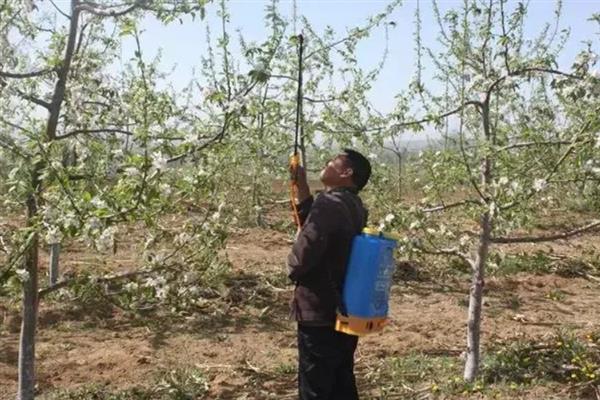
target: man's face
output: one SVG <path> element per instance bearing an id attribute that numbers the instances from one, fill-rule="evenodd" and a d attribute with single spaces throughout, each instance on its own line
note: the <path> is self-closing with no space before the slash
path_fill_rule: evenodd
<path id="1" fill-rule="evenodd" d="M 348 165 L 349 163 L 345 154 L 339 154 L 327 162 L 320 174 L 320 181 L 326 186 L 338 186 L 346 184 L 349 178 L 351 178 L 352 170 Z"/>

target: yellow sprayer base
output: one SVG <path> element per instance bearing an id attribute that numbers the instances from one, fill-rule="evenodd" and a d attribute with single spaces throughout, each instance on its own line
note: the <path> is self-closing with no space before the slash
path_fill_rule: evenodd
<path id="1" fill-rule="evenodd" d="M 335 330 L 344 333 L 351 335 L 360 336 L 381 331 L 388 321 L 386 317 L 374 318 L 364 318 L 349 316 L 348 317 L 338 314 L 336 320 Z"/>

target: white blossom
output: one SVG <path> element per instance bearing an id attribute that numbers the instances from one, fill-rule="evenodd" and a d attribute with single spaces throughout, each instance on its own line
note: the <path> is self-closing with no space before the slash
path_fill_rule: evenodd
<path id="1" fill-rule="evenodd" d="M 498 185 L 500 186 L 504 186 L 508 184 L 509 183 L 509 179 L 507 177 L 503 176 L 498 179 Z"/>
<path id="2" fill-rule="evenodd" d="M 584 170 L 589 172 L 590 171 L 594 168 L 595 162 L 593 159 L 588 159 L 584 164 Z"/>
<path id="3" fill-rule="evenodd" d="M 101 228 L 101 222 L 97 217 L 93 217 L 89 219 L 87 224 L 90 230 L 97 230 Z"/>
<path id="4" fill-rule="evenodd" d="M 76 216 L 72 213 L 69 213 L 65 216 L 64 216 L 62 221 L 64 228 L 76 228 L 78 225 L 78 221 Z"/>
<path id="5" fill-rule="evenodd" d="M 169 197 L 172 193 L 173 192 L 171 186 L 165 183 L 161 183 L 159 186 L 159 188 L 163 197 Z"/>
<path id="6" fill-rule="evenodd" d="M 395 217 L 394 214 L 390 214 L 392 213 L 388 214 L 384 217 L 385 222 L 389 223 L 393 221 Z"/>
<path id="7" fill-rule="evenodd" d="M 539 179 L 535 179 L 533 185 L 533 189 L 538 192 L 542 191 L 547 185 L 547 181 L 546 180 L 542 178 L 537 178 Z"/>
<path id="8" fill-rule="evenodd" d="M 28 271 L 24 269 L 16 269 L 15 272 L 18 278 L 21 282 L 26 282 L 30 279 L 30 275 Z"/>
<path id="9" fill-rule="evenodd" d="M 189 242 L 192 238 L 192 237 L 189 233 L 185 232 L 182 232 L 175 237 L 174 242 L 175 244 L 179 245 L 183 245 Z"/>
<path id="10" fill-rule="evenodd" d="M 114 238 L 117 228 L 115 227 L 109 227 L 103 231 L 99 237 L 95 240 L 96 248 L 101 252 L 108 252 L 114 248 L 114 242 L 115 238 Z"/>
<path id="11" fill-rule="evenodd" d="M 94 207 L 99 208 L 106 208 L 106 202 L 102 199 L 97 196 L 95 196 L 90 202 Z"/>
<path id="12" fill-rule="evenodd" d="M 185 135 L 184 142 L 185 144 L 198 145 L 201 143 L 197 133 L 193 132 L 189 132 Z"/>
<path id="13" fill-rule="evenodd" d="M 191 272 L 187 272 L 184 274 L 183 281 L 186 283 L 194 282 L 198 280 L 198 274 L 194 271 L 189 271 Z"/>
<path id="14" fill-rule="evenodd" d="M 165 278 L 161 276 L 159 276 L 155 278 L 151 277 L 146 280 L 145 285 L 147 287 L 157 288 L 163 286 L 167 283 Z"/>
<path id="15" fill-rule="evenodd" d="M 378 158 L 377 154 L 373 153 L 370 153 L 368 156 L 368 158 L 374 160 Z"/>
<path id="16" fill-rule="evenodd" d="M 459 240 L 459 243 L 461 247 L 465 247 L 469 242 L 470 241 L 470 237 L 469 236 L 465 234 L 466 235 L 462 235 Z"/>
<path id="17" fill-rule="evenodd" d="M 49 245 L 56 244 L 60 243 L 62 239 L 62 234 L 59 228 L 55 226 L 51 226 L 46 235 L 45 240 Z"/>
<path id="18" fill-rule="evenodd" d="M 167 166 L 168 159 L 169 158 L 161 153 L 163 152 L 158 151 L 152 154 L 152 165 L 155 169 L 160 170 L 165 170 Z"/>
<path id="19" fill-rule="evenodd" d="M 167 296 L 170 289 L 169 286 L 166 285 L 155 289 L 157 290 L 156 291 L 156 295 L 159 299 L 164 300 Z"/>
<path id="20" fill-rule="evenodd" d="M 140 175 L 140 172 L 138 168 L 132 167 L 126 167 L 124 171 L 126 176 L 131 177 L 135 177 Z"/>

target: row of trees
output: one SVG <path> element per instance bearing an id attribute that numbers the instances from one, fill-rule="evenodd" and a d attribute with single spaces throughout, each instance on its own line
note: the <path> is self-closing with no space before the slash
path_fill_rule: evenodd
<path id="1" fill-rule="evenodd" d="M 244 212 L 261 225 L 273 175 L 284 177 L 295 113 L 297 54 L 295 36 L 275 0 L 266 7 L 265 22 L 270 31 L 262 44 L 239 39 L 240 56 L 233 54 L 227 2 L 139 0 L 114 3 L 71 0 L 69 10 L 25 0 L 0 2 L 0 162 L 10 166 L 1 195 L 6 208 L 25 213 L 25 225 L 1 242 L 6 261 L 0 272 L 1 286 L 17 277 L 22 284 L 23 321 L 19 353 L 19 400 L 34 398 L 35 329 L 39 297 L 70 283 L 65 280 L 39 290 L 38 253 L 41 243 L 82 239 L 101 252 L 114 248 L 120 224 L 141 220 L 147 225 L 147 264 L 121 278 L 144 275 L 152 296 L 178 303 L 182 286 L 203 282 L 181 273 L 184 265 L 204 272 L 215 261 L 229 223 Z M 318 33 L 306 19 L 299 21 L 308 43 L 304 68 L 304 139 L 316 161 L 334 146 L 351 144 L 372 151 L 396 144 L 406 130 L 421 130 L 430 125 L 447 135 L 445 151 L 424 153 L 419 162 L 432 175 L 425 185 L 426 198 L 412 207 L 398 206 L 388 180 L 375 180 L 370 192 L 386 227 L 408 231 L 405 248 L 463 258 L 473 269 L 468 321 L 466 381 L 474 380 L 479 366 L 482 295 L 489 249 L 492 244 L 567 238 L 600 227 L 597 221 L 551 236 L 513 236 L 548 199 L 545 193 L 555 185 L 579 190 L 595 173 L 600 85 L 596 67 L 597 58 L 591 43 L 584 47 L 569 70 L 560 70 L 556 60 L 568 36 L 559 28 L 560 2 L 554 20 L 532 41 L 523 36 L 527 6 L 500 0 L 464 0 L 462 7 L 441 13 L 434 2 L 441 46 L 429 49 L 422 41 L 419 7 L 415 19 L 417 72 L 407 92 L 399 93 L 397 106 L 390 114 L 379 113 L 370 103 L 368 93 L 384 65 L 386 53 L 373 71 L 359 67 L 356 47 L 370 35 L 384 30 L 385 41 L 394 24 L 389 17 L 401 2 L 391 2 L 383 11 L 340 37 L 330 29 Z M 218 33 L 207 30 L 210 46 L 201 63 L 201 78 L 177 93 L 168 88 L 169 76 L 159 70 L 159 59 L 150 59 L 143 53 L 141 20 L 149 15 L 166 23 L 204 17 L 206 11 L 216 10 L 222 24 Z M 175 233 L 159 226 L 161 215 L 185 212 L 192 206 L 199 215 Z M 460 208 L 479 227 L 475 232 L 444 224 L 443 212 Z M 135 42 L 134 56 L 118 71 L 123 40 Z M 435 66 L 434 83 L 422 80 L 424 64 Z M 252 198 L 252 208 L 243 205 Z"/>

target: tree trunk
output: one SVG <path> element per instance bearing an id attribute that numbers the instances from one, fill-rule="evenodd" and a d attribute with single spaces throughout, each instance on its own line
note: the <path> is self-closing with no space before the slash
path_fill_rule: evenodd
<path id="1" fill-rule="evenodd" d="M 485 265 L 487 258 L 490 244 L 491 230 L 491 220 L 490 213 L 487 212 L 481 216 L 481 227 L 480 240 L 476 258 L 473 267 L 472 283 L 470 288 L 468 318 L 467 325 L 467 356 L 464 373 L 464 380 L 471 383 L 476 377 L 479 369 L 480 361 L 480 334 L 482 307 L 483 299 L 484 279 Z"/>
<path id="2" fill-rule="evenodd" d="M 25 269 L 29 275 L 23 286 L 23 315 L 20 339 L 18 371 L 18 387 L 17 400 L 33 400 L 35 395 L 34 391 L 35 385 L 35 341 L 37 318 L 38 296 L 38 247 L 39 235 L 35 230 L 35 220 L 38 215 L 38 202 L 40 198 L 40 173 L 43 167 L 42 162 L 37 162 L 33 167 L 31 192 L 27 201 L 27 222 L 34 232 L 30 245 L 25 254 Z M 71 18 L 68 38 L 64 57 L 62 61 L 49 110 L 49 114 L 44 141 L 50 142 L 55 139 L 62 104 L 64 100 L 67 82 L 76 42 L 80 11 L 77 6 L 79 0 L 71 0 Z"/>
<path id="3" fill-rule="evenodd" d="M 51 243 L 50 246 L 50 252 L 49 275 L 49 286 L 55 285 L 58 280 L 59 274 L 59 263 L 60 247 L 61 249 L 60 243 Z"/>
<path id="4" fill-rule="evenodd" d="M 397 191 L 398 201 L 401 201 L 402 197 L 402 154 L 399 152 L 396 153 L 398 160 L 398 184 Z"/>
<path id="5" fill-rule="evenodd" d="M 493 161 L 489 154 L 485 153 L 481 160 L 480 171 L 480 193 L 482 197 L 482 203 L 488 208 L 480 217 L 480 235 L 476 258 L 473 267 L 473 273 L 469 299 L 469 307 L 467 325 L 467 357 L 465 365 L 464 376 L 465 381 L 471 382 L 476 378 L 480 363 L 480 334 L 484 281 L 485 267 L 491 242 L 494 206 L 493 201 L 487 195 L 487 189 L 491 183 L 492 177 Z M 481 105 L 483 130 L 486 140 L 491 144 L 495 144 L 495 138 L 490 129 L 489 108 L 489 97 Z"/>
<path id="6" fill-rule="evenodd" d="M 18 387 L 17 400 L 33 400 L 35 395 L 34 391 L 35 385 L 35 340 L 37 317 L 38 276 L 37 272 L 38 264 L 38 234 L 36 231 L 33 236 L 25 255 L 24 263 L 25 269 L 28 273 L 28 277 L 23 284 L 23 303 L 22 322 L 20 338 L 18 366 Z M 28 225 L 31 226 L 37 213 L 37 192 L 38 188 L 37 175 L 37 167 L 35 167 L 32 192 L 27 201 L 27 209 Z"/>

